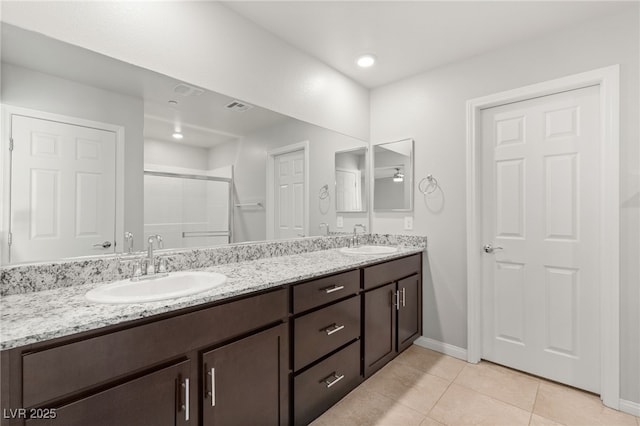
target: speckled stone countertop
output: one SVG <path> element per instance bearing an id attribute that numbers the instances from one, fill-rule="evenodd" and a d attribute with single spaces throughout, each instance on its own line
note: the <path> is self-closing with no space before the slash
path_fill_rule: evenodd
<path id="1" fill-rule="evenodd" d="M 332 249 L 218 265 L 200 269 L 224 274 L 229 278 L 225 284 L 209 291 L 190 296 L 163 301 L 138 304 L 100 304 L 87 301 L 83 295 L 88 291 L 104 283 L 94 283 L 6 296 L 0 300 L 0 349 L 5 350 L 125 322 L 250 293 L 382 261 L 421 252 L 424 247 L 400 247 L 396 253 L 384 255 L 359 255 L 345 254 L 336 249 Z"/>

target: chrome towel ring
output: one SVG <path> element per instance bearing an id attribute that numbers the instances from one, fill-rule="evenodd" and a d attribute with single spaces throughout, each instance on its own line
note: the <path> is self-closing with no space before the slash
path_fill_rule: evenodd
<path id="1" fill-rule="evenodd" d="M 418 189 L 421 193 L 425 195 L 429 195 L 436 191 L 439 185 L 437 179 L 433 175 L 429 174 L 418 183 Z"/>

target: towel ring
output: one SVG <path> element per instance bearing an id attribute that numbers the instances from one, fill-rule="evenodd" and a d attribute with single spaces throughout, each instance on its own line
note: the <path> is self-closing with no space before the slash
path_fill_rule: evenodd
<path id="1" fill-rule="evenodd" d="M 439 185 L 437 179 L 430 174 L 421 180 L 418 185 L 418 189 L 421 193 L 425 195 L 429 195 L 436 191 Z"/>

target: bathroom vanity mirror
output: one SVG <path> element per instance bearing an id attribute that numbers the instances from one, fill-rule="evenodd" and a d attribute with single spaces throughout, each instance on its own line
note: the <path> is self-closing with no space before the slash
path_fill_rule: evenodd
<path id="1" fill-rule="evenodd" d="M 374 176 L 373 193 L 373 205 L 374 211 L 411 211 L 413 207 L 413 156 L 414 142 L 412 138 L 399 141 L 381 144 L 373 146 L 373 172 Z"/>
<path id="2" fill-rule="evenodd" d="M 367 149 L 367 142 L 301 121 L 234 98 L 32 32 L 2 23 L 1 76 L 3 133 L 1 145 L 4 153 L 12 137 L 16 148 L 10 156 L 2 156 L 2 222 L 0 228 L 3 245 L 12 234 L 11 250 L 1 249 L 2 264 L 17 263 L 146 250 L 148 236 L 162 234 L 165 249 L 195 247 L 325 234 L 320 223 L 336 224 L 333 163 L 337 151 Z M 69 137 L 45 127 L 35 132 L 27 125 L 23 134 L 37 134 L 36 141 L 13 135 L 15 122 L 19 116 L 34 118 L 33 123 L 60 123 L 71 132 Z M 277 175 L 286 161 L 298 175 L 293 204 L 284 203 L 276 190 L 282 177 Z M 77 170 L 62 170 L 59 159 L 82 160 Z M 365 212 L 345 220 L 345 228 L 368 220 Z M 20 164 L 21 171 L 41 170 L 34 181 L 31 171 L 17 175 L 11 165 Z M 319 189 L 330 186 L 326 198 L 318 198 Z M 15 194 L 28 194 L 18 207 Z M 98 129 L 99 136 L 83 133 L 86 129 Z M 279 223 L 279 219 L 290 217 L 290 223 Z M 281 209 L 291 209 L 291 214 L 280 214 Z M 123 238 L 126 232 L 133 234 L 132 240 Z"/>
<path id="3" fill-rule="evenodd" d="M 358 148 L 356 149 L 336 152 L 335 157 L 335 187 L 336 213 L 361 212 L 365 212 L 367 204 L 367 184 L 368 178 L 367 169 L 367 148 Z"/>

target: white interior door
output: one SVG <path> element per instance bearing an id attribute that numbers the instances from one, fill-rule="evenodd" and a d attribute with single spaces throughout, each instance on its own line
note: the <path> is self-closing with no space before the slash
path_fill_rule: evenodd
<path id="1" fill-rule="evenodd" d="M 11 121 L 11 136 L 13 143 L 11 174 L 11 223 L 12 243 L 10 249 L 11 262 L 20 262 L 115 252 L 115 198 L 116 136 L 114 132 L 18 115 L 13 115 Z"/>
<path id="2" fill-rule="evenodd" d="M 484 243 L 494 245 L 494 251 L 485 250 L 483 268 L 483 358 L 590 391 L 600 392 L 600 357 L 598 283 L 599 183 L 599 88 L 594 86 L 487 109 L 482 112 L 483 178 L 483 227 Z"/>
<path id="3" fill-rule="evenodd" d="M 277 156 L 273 159 L 275 164 L 274 171 L 275 174 L 274 179 L 274 218 L 275 222 L 274 229 L 274 238 L 292 238 L 304 236 L 305 202 L 305 173 L 304 150 L 298 150 Z"/>
<path id="4" fill-rule="evenodd" d="M 336 169 L 336 211 L 357 211 L 362 209 L 361 205 L 360 176 L 361 174 L 359 170 Z"/>

